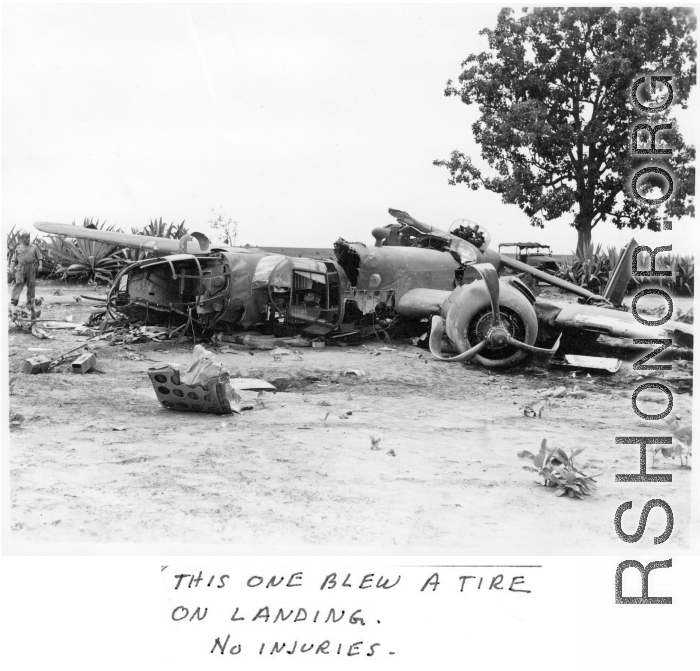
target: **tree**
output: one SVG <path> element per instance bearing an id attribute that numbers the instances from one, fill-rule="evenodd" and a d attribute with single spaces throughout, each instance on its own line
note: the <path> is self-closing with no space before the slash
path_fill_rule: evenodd
<path id="1" fill-rule="evenodd" d="M 433 162 L 450 170 L 450 184 L 463 183 L 475 190 L 483 187 L 501 195 L 503 203 L 519 205 L 535 228 L 573 211 L 579 249 L 591 243 L 592 228 L 610 218 L 617 227 L 660 229 L 663 216 L 658 208 L 638 203 L 628 188 L 631 177 L 654 157 L 631 155 L 631 129 L 634 121 L 649 122 L 633 107 L 629 93 L 632 82 L 646 73 L 674 73 L 674 99 L 670 111 L 678 104 L 685 110 L 696 70 L 695 16 L 690 8 L 622 8 L 549 7 L 523 10 L 523 16 L 515 19 L 512 8 L 501 10 L 495 30 L 484 29 L 479 33 L 488 36 L 489 51 L 470 55 L 463 63 L 458 87 L 448 80 L 445 96 L 458 96 L 466 105 L 477 104 L 481 115 L 471 127 L 482 157 L 496 173 L 487 176 L 463 153 L 455 150 L 449 159 Z M 661 158 L 675 176 L 673 196 L 664 204 L 666 218 L 693 214 L 695 148 L 685 143 L 675 124 L 671 130 L 656 132 L 657 149 L 663 140 L 674 152 Z M 666 181 L 654 175 L 639 181 L 638 192 L 647 196 L 660 187 L 666 192 Z M 644 87 L 647 101 L 655 97 Z M 657 98 L 666 88 L 658 85 Z"/>
<path id="2" fill-rule="evenodd" d="M 216 211 L 216 209 L 212 208 L 212 217 L 207 221 L 211 226 L 214 232 L 220 237 L 223 244 L 235 246 L 235 243 L 237 235 L 238 221 L 228 216 Z"/>

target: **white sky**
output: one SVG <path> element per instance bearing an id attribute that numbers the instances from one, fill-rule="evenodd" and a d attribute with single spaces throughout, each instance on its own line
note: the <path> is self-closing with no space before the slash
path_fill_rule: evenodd
<path id="1" fill-rule="evenodd" d="M 458 147 L 485 167 L 470 133 L 478 109 L 442 95 L 447 78 L 457 79 L 463 58 L 488 46 L 478 30 L 495 26 L 499 6 L 466 5 L 2 5 L 2 228 L 27 227 L 34 221 L 81 222 L 84 216 L 105 219 L 127 231 L 158 217 L 205 231 L 212 207 L 239 221 L 239 244 L 330 247 L 338 237 L 371 242 L 371 228 L 391 222 L 387 208 L 404 209 L 420 220 L 445 227 L 458 218 L 472 219 L 490 229 L 494 243 L 532 238 L 552 245 L 555 253 L 571 253 L 577 235 L 564 219 L 534 230 L 518 207 L 503 205 L 496 194 L 447 185 L 448 172 L 431 164 Z M 594 243 L 623 245 L 632 234 L 607 223 L 594 229 Z M 638 242 L 668 244 L 667 234 L 634 231 Z M 674 240 L 692 235 L 694 222 L 674 222 Z M 688 113 L 678 115 L 687 140 L 696 141 Z"/>

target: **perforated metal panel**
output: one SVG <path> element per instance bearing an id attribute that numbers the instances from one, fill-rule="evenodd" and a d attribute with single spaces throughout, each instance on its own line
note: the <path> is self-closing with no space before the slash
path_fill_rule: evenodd
<path id="1" fill-rule="evenodd" d="M 228 414 L 232 412 L 225 390 L 225 386 L 229 379 L 229 374 L 224 374 L 208 381 L 205 387 L 186 385 L 180 381 L 180 372 L 170 367 L 150 368 L 148 373 L 155 390 L 158 399 L 163 406 L 171 410 L 186 412 L 198 412 L 220 414 Z"/>

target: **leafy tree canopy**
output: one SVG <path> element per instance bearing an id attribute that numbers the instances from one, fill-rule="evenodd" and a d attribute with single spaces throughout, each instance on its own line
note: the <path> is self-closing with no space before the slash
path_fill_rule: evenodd
<path id="1" fill-rule="evenodd" d="M 695 147 L 686 145 L 675 124 L 671 130 L 656 132 L 657 148 L 672 148 L 671 156 L 635 156 L 631 154 L 632 122 L 650 123 L 647 117 L 632 105 L 629 93 L 632 82 L 646 74 L 673 74 L 673 105 L 655 123 L 669 123 L 675 106 L 685 108 L 696 74 L 695 16 L 690 8 L 621 8 L 524 8 L 521 18 L 515 18 L 513 9 L 502 9 L 495 28 L 479 32 L 488 37 L 489 51 L 470 55 L 463 63 L 458 85 L 448 80 L 445 96 L 458 96 L 466 105 L 477 104 L 481 115 L 471 128 L 483 158 L 493 170 L 486 175 L 463 153 L 455 150 L 449 159 L 433 162 L 450 170 L 450 184 L 463 183 L 475 190 L 482 187 L 501 195 L 503 202 L 520 206 L 535 227 L 574 211 L 572 225 L 578 230 L 579 247 L 590 244 L 592 227 L 610 218 L 617 227 L 661 229 L 661 213 L 674 218 L 693 213 Z M 673 194 L 662 209 L 639 203 L 630 193 L 629 184 L 634 173 L 650 163 L 669 167 L 674 179 Z M 667 89 L 660 83 L 654 92 L 644 85 L 637 96 L 646 104 L 659 106 Z M 656 187 L 666 191 L 666 181 L 653 175 L 638 182 L 639 193 L 649 195 Z M 639 147 L 650 146 L 650 133 L 639 132 Z"/>

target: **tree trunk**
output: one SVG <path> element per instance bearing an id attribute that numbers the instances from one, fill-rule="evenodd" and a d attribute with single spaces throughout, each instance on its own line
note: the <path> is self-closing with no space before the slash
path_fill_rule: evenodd
<path id="1" fill-rule="evenodd" d="M 585 258 L 584 250 L 590 247 L 592 243 L 592 225 L 593 216 L 592 216 L 581 213 L 576 216 L 575 222 L 575 226 L 578 236 L 576 254 L 581 258 Z"/>

